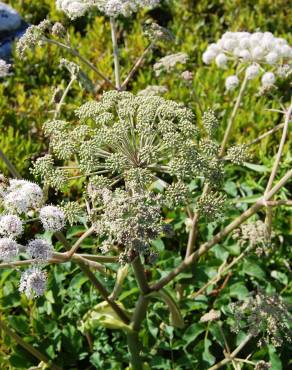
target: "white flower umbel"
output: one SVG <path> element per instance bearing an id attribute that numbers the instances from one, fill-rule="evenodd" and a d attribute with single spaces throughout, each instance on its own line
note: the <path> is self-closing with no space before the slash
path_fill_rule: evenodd
<path id="1" fill-rule="evenodd" d="M 0 241 L 0 260 L 2 260 L 5 262 L 9 262 L 14 259 L 17 255 L 19 250 L 18 245 L 16 241 L 10 238 L 1 238 Z"/>
<path id="2" fill-rule="evenodd" d="M 39 238 L 30 241 L 27 246 L 27 252 L 30 257 L 31 258 L 35 259 L 38 261 L 43 262 L 47 261 L 51 258 L 53 250 L 53 249 L 52 245 L 45 240 L 43 239 L 39 239 Z"/>
<path id="3" fill-rule="evenodd" d="M 19 290 L 21 293 L 25 293 L 28 298 L 31 298 L 40 296 L 44 294 L 46 288 L 47 282 L 47 276 L 45 272 L 36 267 L 32 267 L 22 273 L 20 281 Z"/>
<path id="4" fill-rule="evenodd" d="M 241 64 L 247 68 L 246 73 L 247 80 L 252 80 L 260 74 L 260 70 L 271 73 L 274 67 L 278 67 L 284 64 L 291 63 L 292 59 L 292 48 L 285 39 L 275 37 L 271 32 L 257 32 L 253 33 L 245 32 L 225 32 L 217 42 L 209 45 L 202 56 L 203 62 L 206 64 L 211 64 L 214 60 L 219 68 L 225 68 L 229 62 L 234 64 L 234 60 L 237 64 Z M 226 82 L 226 87 L 231 86 L 232 91 L 232 79 Z M 265 83 L 266 79 L 265 77 L 262 81 L 264 86 L 268 86 Z"/>
<path id="5" fill-rule="evenodd" d="M 146 7 L 153 7 L 159 4 L 160 0 L 57 0 L 56 3 L 58 9 L 64 11 L 69 18 L 74 19 L 83 16 L 89 9 L 93 8 L 97 8 L 106 15 L 110 17 L 117 17 L 121 15 L 125 17 L 129 17 L 130 16 L 141 8 Z"/>
<path id="6" fill-rule="evenodd" d="M 174 54 L 168 55 L 162 58 L 157 62 L 154 64 L 153 68 L 155 72 L 156 76 L 158 76 L 163 72 L 170 72 L 175 68 L 177 64 L 186 64 L 188 60 L 188 55 L 185 53 L 181 52 Z"/>
<path id="7" fill-rule="evenodd" d="M 65 216 L 63 211 L 59 208 L 55 206 L 44 206 L 40 211 L 40 219 L 45 230 L 48 231 L 54 232 L 59 231 L 65 226 Z"/>
<path id="8" fill-rule="evenodd" d="M 239 84 L 239 80 L 237 76 L 235 75 L 227 77 L 225 82 L 225 86 L 227 90 L 227 91 L 231 91 L 235 89 Z"/>
<path id="9" fill-rule="evenodd" d="M 261 81 L 263 86 L 265 87 L 269 87 L 273 86 L 274 82 L 275 84 L 276 79 L 274 73 L 270 72 L 266 72 L 262 77 Z"/>
<path id="10" fill-rule="evenodd" d="M 57 9 L 62 10 L 68 17 L 72 19 L 72 20 L 82 16 L 93 6 L 92 1 L 72 0 L 57 0 L 56 3 Z"/>
<path id="11" fill-rule="evenodd" d="M 9 74 L 9 70 L 11 65 L 6 63 L 4 60 L 0 59 L 0 78 L 5 77 Z"/>
<path id="12" fill-rule="evenodd" d="M 13 238 L 17 237 L 21 235 L 23 231 L 23 226 L 22 222 L 18 216 L 14 215 L 5 215 L 0 218 L 0 235 Z"/>
<path id="13" fill-rule="evenodd" d="M 257 65 L 252 65 L 247 68 L 246 71 L 246 78 L 249 80 L 251 80 L 255 78 L 259 75 L 260 71 L 260 69 L 259 65 L 255 64 Z"/>
<path id="14" fill-rule="evenodd" d="M 12 179 L 8 188 L 4 196 L 4 206 L 6 210 L 12 213 L 16 213 L 20 214 L 22 213 L 26 213 L 30 210 L 39 208 L 43 203 L 43 192 L 41 188 L 37 184 L 24 180 L 20 180 Z"/>

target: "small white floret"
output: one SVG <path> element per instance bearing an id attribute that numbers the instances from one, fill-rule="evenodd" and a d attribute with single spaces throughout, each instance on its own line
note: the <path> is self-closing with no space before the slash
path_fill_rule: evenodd
<path id="1" fill-rule="evenodd" d="M 266 87 L 270 87 L 274 84 L 276 79 L 274 73 L 270 72 L 266 72 L 262 77 L 261 82 L 262 82 L 262 86 Z"/>
<path id="2" fill-rule="evenodd" d="M 228 60 L 227 56 L 223 53 L 219 53 L 221 54 L 218 54 L 215 60 L 218 67 L 223 68 L 225 68 L 227 65 Z"/>
<path id="3" fill-rule="evenodd" d="M 249 80 L 251 80 L 255 78 L 259 75 L 260 70 L 259 65 L 253 65 L 249 66 L 246 70 L 246 78 Z"/>
<path id="4" fill-rule="evenodd" d="M 237 76 L 236 75 L 232 75 L 232 76 L 227 77 L 225 83 L 225 84 L 227 91 L 231 91 L 235 89 L 239 84 L 239 80 Z"/>

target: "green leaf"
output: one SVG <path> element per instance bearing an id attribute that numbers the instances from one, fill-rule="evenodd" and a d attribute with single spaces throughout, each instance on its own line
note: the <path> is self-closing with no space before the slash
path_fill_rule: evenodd
<path id="1" fill-rule="evenodd" d="M 183 328 L 184 326 L 184 321 L 177 304 L 174 299 L 165 289 L 161 289 L 160 291 L 154 292 L 148 295 L 154 297 L 156 297 L 162 299 L 167 305 L 170 312 L 170 316 L 171 322 L 174 327 Z"/>
<path id="2" fill-rule="evenodd" d="M 70 287 L 79 290 L 84 283 L 88 281 L 88 277 L 82 273 L 78 273 L 78 274 L 74 276 L 70 283 Z"/>
<path id="3" fill-rule="evenodd" d="M 268 172 L 269 170 L 269 168 L 263 165 L 259 165 L 251 163 L 244 162 L 244 166 L 256 172 L 263 173 Z"/>
<path id="4" fill-rule="evenodd" d="M 254 262 L 245 260 L 243 263 L 243 270 L 242 268 L 243 273 L 257 278 L 261 280 L 264 280 L 266 275 L 264 271 L 259 265 Z"/>
<path id="5" fill-rule="evenodd" d="M 229 293 L 231 297 L 235 297 L 239 300 L 243 300 L 245 298 L 249 295 L 249 291 L 248 290 L 243 283 L 239 282 L 234 284 L 229 287 Z"/>
<path id="6" fill-rule="evenodd" d="M 273 370 L 283 370 L 282 363 L 279 357 L 276 352 L 276 349 L 271 345 L 269 345 L 268 348 L 269 356 L 272 367 Z"/>
<path id="7" fill-rule="evenodd" d="M 203 358 L 209 365 L 213 365 L 214 364 L 216 359 L 211 353 L 209 350 L 209 349 L 212 344 L 212 342 L 207 338 L 205 338 L 204 343 L 204 347 Z"/>
<path id="8" fill-rule="evenodd" d="M 95 307 L 87 312 L 84 316 L 79 328 L 83 332 L 93 329 L 101 325 L 106 328 L 113 329 L 121 329 L 127 331 L 132 331 L 131 327 L 123 322 L 109 304 L 105 301 L 103 301 L 95 306 Z M 125 308 L 121 303 L 115 302 L 123 309 Z"/>
<path id="9" fill-rule="evenodd" d="M 273 270 L 271 273 L 271 277 L 272 277 L 277 280 L 280 281 L 283 285 L 287 285 L 288 283 L 288 278 L 286 274 L 276 270 Z"/>
<path id="10" fill-rule="evenodd" d="M 185 341 L 184 348 L 185 348 L 197 338 L 201 333 L 205 331 L 205 329 L 204 325 L 197 323 L 195 323 L 188 327 L 183 336 L 183 340 Z"/>

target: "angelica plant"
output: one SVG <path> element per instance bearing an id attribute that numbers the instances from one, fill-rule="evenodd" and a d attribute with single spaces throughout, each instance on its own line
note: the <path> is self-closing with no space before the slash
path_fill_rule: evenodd
<path id="1" fill-rule="evenodd" d="M 144 32 L 151 42 L 122 82 L 117 29 L 120 17 L 128 17 L 144 7 L 159 5 L 159 1 L 96 0 L 74 1 L 58 0 L 56 6 L 73 20 L 97 9 L 110 20 L 113 49 L 113 66 L 114 82 L 73 48 L 63 25 L 45 20 L 38 26 L 31 26 L 19 41 L 17 51 L 23 57 L 26 50 L 44 43 L 51 43 L 69 52 L 97 74 L 110 89 L 80 105 L 76 105 L 70 121 L 62 117 L 67 94 L 77 80 L 82 88 L 88 86 L 86 75 L 77 63 L 62 58 L 61 65 L 66 68 L 70 76 L 69 84 L 59 97 L 55 96 L 56 106 L 51 119 L 43 123 L 43 132 L 49 143 L 48 152 L 36 160 L 31 170 L 39 184 L 25 180 L 0 177 L 1 214 L 0 221 L 0 268 L 30 266 L 21 275 L 19 289 L 29 299 L 43 295 L 46 289 L 50 264 L 59 264 L 71 261 L 77 264 L 104 300 L 82 317 L 80 329 L 84 335 L 91 327 L 94 320 L 112 329 L 122 329 L 126 333 L 132 369 L 143 369 L 145 349 L 140 342 L 139 334 L 152 300 L 158 299 L 164 302 L 170 312 L 171 326 L 183 329 L 184 319 L 175 298 L 164 288 L 169 283 L 174 284 L 176 277 L 193 265 L 213 247 L 219 244 L 236 229 L 241 255 L 219 271 L 217 276 L 198 291 L 203 292 L 248 253 L 242 249 L 249 243 L 250 247 L 266 244 L 271 238 L 270 222 L 243 223 L 264 208 L 281 205 L 272 199 L 292 177 L 292 170 L 288 171 L 274 185 L 291 117 L 291 106 L 283 109 L 284 120 L 282 137 L 274 164 L 264 193 L 238 217 L 228 220 L 226 209 L 232 207 L 224 191 L 225 177 L 225 166 L 241 166 L 248 158 L 248 144 L 229 146 L 230 132 L 240 108 L 248 82 L 260 76 L 265 87 L 276 84 L 274 70 L 291 61 L 291 48 L 286 42 L 269 34 L 227 33 L 203 54 L 203 59 L 208 65 L 214 59 L 219 67 L 228 68 L 229 60 L 238 65 L 238 75 L 229 76 L 226 81 L 227 91 L 235 90 L 240 82 L 240 74 L 244 71 L 243 81 L 228 123 L 223 140 L 219 140 L 219 129 L 222 123 L 212 108 L 202 113 L 201 121 L 187 105 L 160 96 L 168 90 L 162 86 L 150 86 L 136 94 L 125 90 L 156 41 L 172 41 L 171 34 L 161 26 L 154 24 L 146 25 Z M 173 241 L 172 253 L 176 254 L 178 264 L 153 281 L 147 270 L 155 269 L 160 257 L 157 240 Z M 188 240 L 184 249 L 179 251 L 175 244 L 175 231 L 166 215 L 167 211 L 184 213 L 187 217 Z M 131 273 L 134 277 L 139 294 L 135 307 L 125 307 L 119 299 L 124 283 Z M 153 66 L 157 76 L 163 72 L 171 73 L 177 63 L 186 64 L 188 56 L 184 53 L 176 53 L 162 58 Z M 236 349 L 211 369 L 216 369 L 232 361 L 236 363 L 236 355 L 252 337 L 248 336 Z M 73 223 L 85 228 L 72 246 L 65 233 Z M 268 312 L 267 305 L 256 302 L 247 314 L 249 324 L 257 311 Z M 211 309 L 200 320 L 202 324 L 220 319 L 223 314 Z M 66 200 L 68 192 L 78 180 L 81 189 L 76 199 Z M 115 271 L 117 279 L 112 293 L 102 283 L 102 277 L 112 280 Z M 208 236 L 199 234 L 199 226 L 207 223 L 215 226 Z M 258 328 L 267 328 L 278 337 L 278 332 L 258 315 Z M 48 194 L 57 190 L 61 201 L 53 205 L 48 202 Z M 89 253 L 82 253 L 83 242 L 90 237 L 94 242 Z M 189 83 L 193 77 L 193 71 L 184 71 L 182 78 Z M 115 263 L 116 270 L 105 266 L 106 262 Z M 31 224 L 36 222 L 41 233 L 37 233 Z M 281 318 L 286 313 L 281 303 Z M 267 335 L 265 339 L 274 341 L 274 336 Z M 263 46 L 258 51 L 259 40 Z M 272 303 L 276 305 L 278 301 L 273 298 Z M 12 175 L 18 173 L 13 168 Z"/>

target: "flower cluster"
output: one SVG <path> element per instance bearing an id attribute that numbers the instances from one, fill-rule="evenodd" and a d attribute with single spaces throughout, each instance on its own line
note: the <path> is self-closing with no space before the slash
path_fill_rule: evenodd
<path id="1" fill-rule="evenodd" d="M 252 247 L 256 247 L 256 253 L 261 256 L 267 248 L 271 245 L 271 236 L 269 234 L 266 224 L 262 220 L 258 220 L 254 222 L 253 221 L 241 225 L 239 229 L 236 229 L 233 233 L 233 238 L 237 240 L 240 246 L 250 245 Z"/>
<path id="2" fill-rule="evenodd" d="M 53 247 L 50 242 L 41 237 L 38 237 L 29 241 L 26 246 L 18 244 L 16 240 L 23 234 L 24 225 L 27 221 L 34 220 L 39 218 L 45 231 L 55 232 L 60 230 L 64 227 L 66 220 L 65 214 L 61 208 L 49 205 L 44 205 L 45 201 L 42 189 L 36 184 L 26 180 L 11 179 L 7 179 L 0 173 L 0 194 L 1 208 L 3 208 L 3 215 L 0 214 L 0 260 L 7 262 L 11 262 L 18 256 L 20 252 L 24 252 L 32 262 L 33 266 L 23 273 L 21 278 L 19 291 L 26 293 L 27 297 L 38 296 L 43 294 L 46 284 L 46 275 L 38 265 L 46 263 L 52 257 Z"/>
<path id="3" fill-rule="evenodd" d="M 5 189 L 2 195 L 2 200 L 5 211 L 7 212 L 19 214 L 24 214 L 32 210 L 39 208 L 43 204 L 44 198 L 42 189 L 36 184 L 32 182 L 24 180 L 11 179 L 9 182 L 9 186 Z"/>
<path id="4" fill-rule="evenodd" d="M 176 66 L 178 64 L 186 64 L 188 60 L 188 56 L 186 53 L 180 52 L 180 53 L 168 55 L 162 58 L 157 62 L 154 64 L 153 68 L 157 77 L 158 76 L 163 72 L 167 72 L 168 73 L 172 71 Z"/>
<path id="5" fill-rule="evenodd" d="M 132 195 L 122 189 L 118 189 L 111 191 L 106 188 L 99 188 L 100 197 L 97 204 L 102 206 L 103 212 L 100 214 L 96 212 L 92 212 L 92 220 L 95 230 L 101 241 L 101 249 L 106 252 L 115 246 L 121 250 L 120 259 L 121 262 L 130 261 L 132 257 L 138 254 L 148 255 L 150 251 L 150 242 L 158 237 L 164 230 L 161 218 L 159 197 L 152 194 L 141 194 L 137 193 Z M 93 195 L 93 205 L 97 201 L 95 192 Z"/>
<path id="6" fill-rule="evenodd" d="M 291 342 L 291 333 L 289 328 L 289 324 L 291 317 L 285 305 L 279 296 L 275 294 L 269 295 L 260 290 L 245 301 L 236 303 L 232 305 L 235 317 L 235 322 L 234 331 L 238 332 L 239 330 L 243 328 L 249 332 L 252 336 L 256 337 L 261 336 L 258 342 L 259 346 L 265 345 L 271 342 L 273 346 L 277 347 L 282 346 L 283 340 Z"/>
<path id="7" fill-rule="evenodd" d="M 239 64 L 246 66 L 245 73 L 247 80 L 251 80 L 257 77 L 262 71 L 264 72 L 261 79 L 262 86 L 269 87 L 275 83 L 276 79 L 274 72 L 275 68 L 287 63 L 291 63 L 292 57 L 292 49 L 285 39 L 275 37 L 271 32 L 257 32 L 253 33 L 245 32 L 226 32 L 217 42 L 209 45 L 207 49 L 203 54 L 203 63 L 210 64 L 213 60 L 219 68 L 226 68 L 229 62 L 233 63 L 234 61 Z M 239 84 L 239 79 L 237 75 L 233 75 L 226 78 L 226 90 L 234 90 Z"/>
<path id="8" fill-rule="evenodd" d="M 47 282 L 47 278 L 46 273 L 34 265 L 32 268 L 30 268 L 23 273 L 20 280 L 19 291 L 23 293 L 25 293 L 28 298 L 37 297 L 38 297 L 44 294 L 46 288 Z"/>
<path id="9" fill-rule="evenodd" d="M 100 102 L 89 102 L 80 107 L 76 112 L 81 121 L 79 126 L 72 127 L 69 123 L 54 121 L 45 123 L 45 133 L 50 136 L 52 152 L 57 159 L 69 159 L 78 157 L 78 170 L 85 175 L 91 175 L 106 174 L 110 178 L 117 180 L 117 177 L 126 182 L 130 178 L 133 183 L 133 177 L 149 180 L 149 174 L 152 174 L 153 179 L 166 173 L 170 173 L 179 178 L 190 177 L 194 176 L 202 166 L 203 160 L 199 153 L 195 142 L 197 130 L 193 113 L 184 106 L 157 96 L 135 96 L 127 92 L 110 91 L 104 94 Z M 44 168 L 42 159 L 35 163 L 34 172 L 45 176 L 46 181 L 52 182 L 46 178 L 56 174 L 52 171 L 51 162 Z"/>
<path id="10" fill-rule="evenodd" d="M 72 19 L 75 19 L 82 16 L 89 10 L 95 7 L 106 15 L 110 17 L 117 17 L 121 15 L 125 17 L 129 17 L 130 16 L 141 8 L 146 7 L 153 7 L 159 4 L 160 0 L 57 0 L 56 3 L 57 8 L 65 12 L 68 17 Z"/>
<path id="11" fill-rule="evenodd" d="M 28 28 L 25 33 L 19 40 L 16 47 L 16 50 L 19 56 L 22 57 L 27 49 L 33 49 L 41 40 L 41 39 L 47 31 L 51 31 L 51 29 L 52 25 L 50 21 L 46 20 L 44 20 L 38 25 L 37 26 L 33 25 L 29 27 Z"/>
<path id="12" fill-rule="evenodd" d="M 229 148 L 228 147 L 227 153 L 225 157 L 225 159 L 237 165 L 241 165 L 249 159 L 249 157 L 248 148 L 244 145 L 236 145 Z"/>
<path id="13" fill-rule="evenodd" d="M 208 219 L 212 221 L 218 219 L 222 218 L 224 213 L 226 201 L 226 195 L 220 193 L 216 191 L 210 191 L 207 193 L 202 195 L 199 199 L 197 205 L 197 209 Z"/>
<path id="14" fill-rule="evenodd" d="M 4 60 L 0 59 L 0 78 L 5 77 L 9 74 L 9 70 L 11 66 L 11 65 L 6 63 Z"/>

